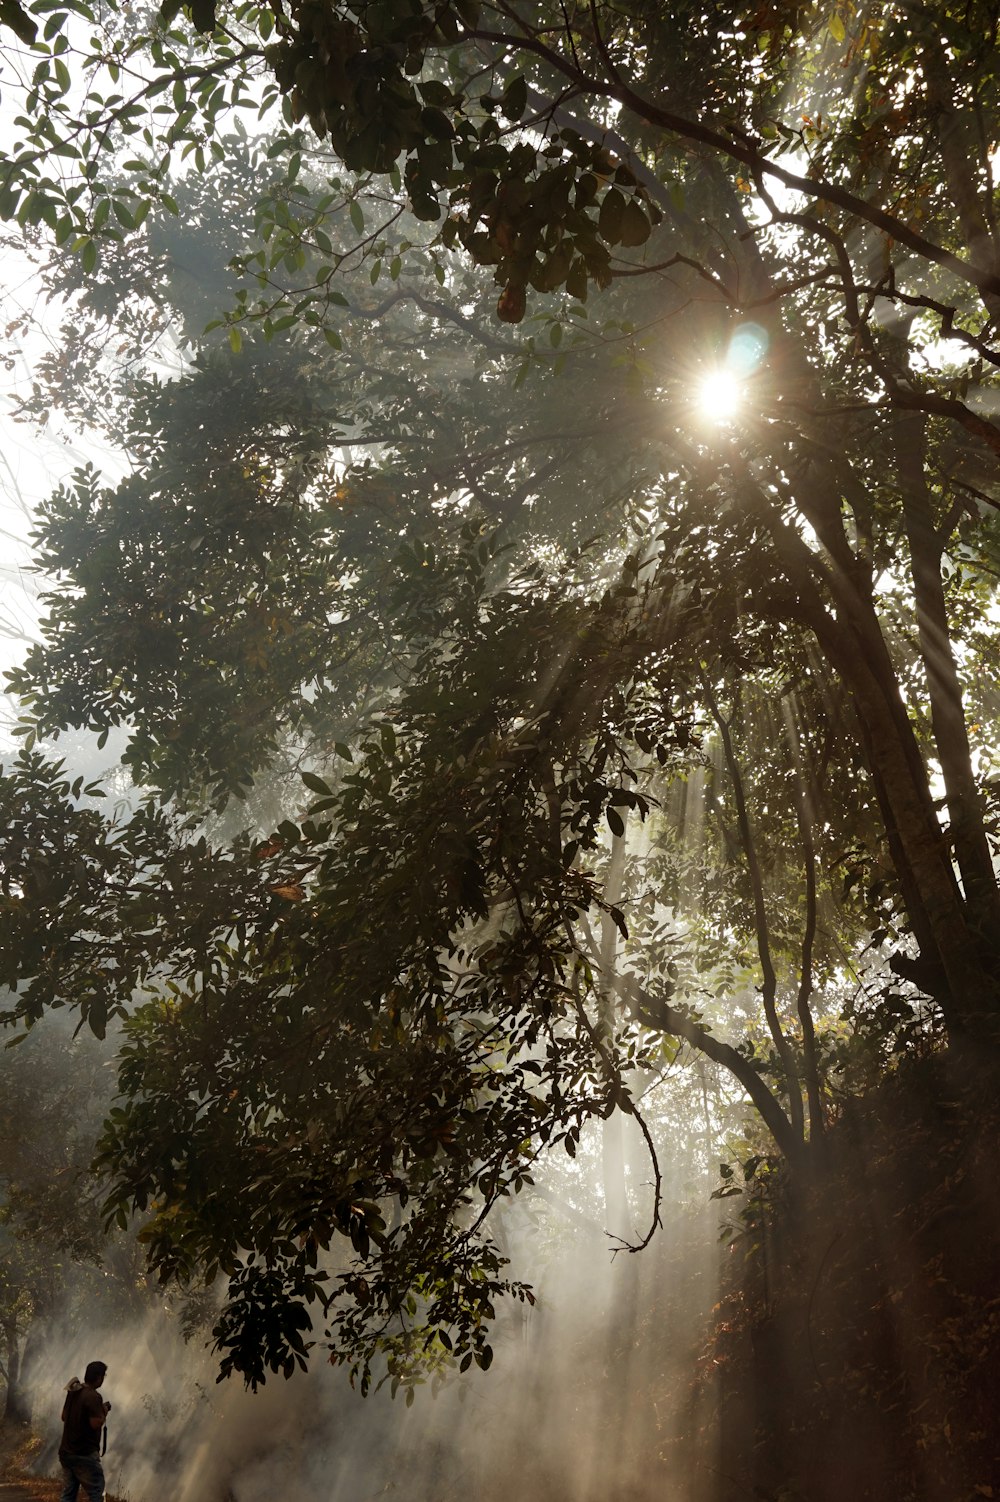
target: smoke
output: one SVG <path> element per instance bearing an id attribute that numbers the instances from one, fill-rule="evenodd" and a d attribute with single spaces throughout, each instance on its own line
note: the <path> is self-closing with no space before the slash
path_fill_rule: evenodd
<path id="1" fill-rule="evenodd" d="M 140 1324 L 111 1329 L 96 1322 L 53 1337 L 33 1365 L 32 1395 L 36 1424 L 46 1437 L 40 1470 L 55 1469 L 62 1389 L 93 1358 L 109 1364 L 103 1392 L 113 1402 L 105 1467 L 109 1491 L 131 1502 L 151 1502 L 168 1490 L 176 1502 L 303 1502 L 319 1495 L 326 1502 L 362 1502 L 391 1496 L 411 1502 L 502 1502 L 515 1492 L 520 1502 L 589 1502 L 627 1496 L 630 1502 L 697 1502 L 702 1492 L 689 1464 L 687 1436 L 698 1419 L 692 1372 L 717 1293 L 719 1207 L 669 1185 L 663 1227 L 646 1253 L 614 1255 L 597 1213 L 573 1209 L 570 1203 L 596 1204 L 597 1187 L 582 1185 L 576 1164 L 570 1181 L 553 1171 L 538 1194 L 506 1211 L 502 1232 L 515 1275 L 532 1277 L 539 1297 L 535 1309 L 518 1304 L 501 1310 L 493 1336 L 495 1359 L 490 1371 L 455 1375 L 436 1396 L 421 1388 L 410 1408 L 383 1390 L 363 1399 L 351 1389 L 343 1371 L 317 1357 L 311 1370 L 251 1394 L 235 1383 L 215 1384 L 215 1364 L 207 1350 L 181 1339 L 176 1319 L 162 1307 Z"/>

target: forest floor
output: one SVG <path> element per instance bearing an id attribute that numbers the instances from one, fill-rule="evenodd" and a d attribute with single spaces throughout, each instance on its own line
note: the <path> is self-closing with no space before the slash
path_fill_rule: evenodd
<path id="1" fill-rule="evenodd" d="M 41 1446 L 41 1440 L 27 1425 L 0 1424 L 0 1502 L 57 1502 L 62 1492 L 62 1480 L 56 1476 L 44 1477 L 31 1474 L 29 1469 Z M 107 1491 L 104 1502 L 128 1502 Z"/>

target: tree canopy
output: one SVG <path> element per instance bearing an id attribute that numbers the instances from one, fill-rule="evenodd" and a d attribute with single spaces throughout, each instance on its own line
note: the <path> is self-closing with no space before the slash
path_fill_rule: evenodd
<path id="1" fill-rule="evenodd" d="M 662 1213 L 654 1134 L 638 1096 L 680 1047 L 730 1073 L 795 1173 L 817 1161 L 838 1096 L 901 1048 L 995 1048 L 1000 988 L 996 733 L 998 243 L 993 165 L 998 123 L 996 7 L 785 3 L 556 6 L 409 1 L 138 10 L 7 0 L 4 67 L 25 91 L 0 201 L 62 310 L 65 343 L 23 398 L 25 416 L 59 407 L 112 433 L 132 462 L 118 487 L 83 469 L 41 509 L 36 556 L 51 581 L 41 639 L 9 680 L 25 706 L 23 754 L 4 773 L 2 963 L 12 1021 L 69 1005 L 98 1033 L 121 1020 L 120 1092 L 100 1147 L 114 1217 L 145 1214 L 149 1262 L 165 1279 L 225 1275 L 229 1294 L 216 1331 L 224 1372 L 291 1371 L 318 1339 L 369 1379 L 377 1356 L 408 1390 L 428 1365 L 490 1363 L 489 1326 L 499 1294 L 531 1295 L 507 1278 L 488 1218 L 554 1146 L 574 1153 L 587 1121 L 632 1114 L 652 1151 L 647 1240 Z M 37 744 L 70 728 L 123 733 L 142 802 L 112 818 Z M 706 416 L 701 383 L 722 375 L 737 404 Z"/>

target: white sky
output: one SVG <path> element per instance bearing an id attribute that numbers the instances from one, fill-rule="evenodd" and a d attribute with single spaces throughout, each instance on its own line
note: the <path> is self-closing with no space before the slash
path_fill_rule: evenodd
<path id="1" fill-rule="evenodd" d="M 42 329 L 13 352 L 14 368 L 0 376 L 0 680 L 21 659 L 28 643 L 37 636 L 38 598 L 46 583 L 33 569 L 29 537 L 33 516 L 40 502 L 81 464 L 92 461 L 114 481 L 122 472 L 122 460 L 92 435 L 60 435 L 13 419 L 14 393 L 30 385 L 31 358 L 45 346 Z M 0 258 L 0 316 L 5 326 L 25 300 L 34 300 L 26 262 L 7 249 Z M 0 691 L 0 752 L 9 744 L 8 730 L 17 714 L 12 701 Z"/>

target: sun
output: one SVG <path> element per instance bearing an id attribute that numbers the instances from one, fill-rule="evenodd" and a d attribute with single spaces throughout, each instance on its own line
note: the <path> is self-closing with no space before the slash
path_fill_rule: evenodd
<path id="1" fill-rule="evenodd" d="M 743 401 L 743 384 L 736 374 L 724 367 L 717 367 L 703 376 L 697 387 L 696 400 L 697 410 L 704 421 L 720 425 L 732 422 L 737 416 Z"/>

